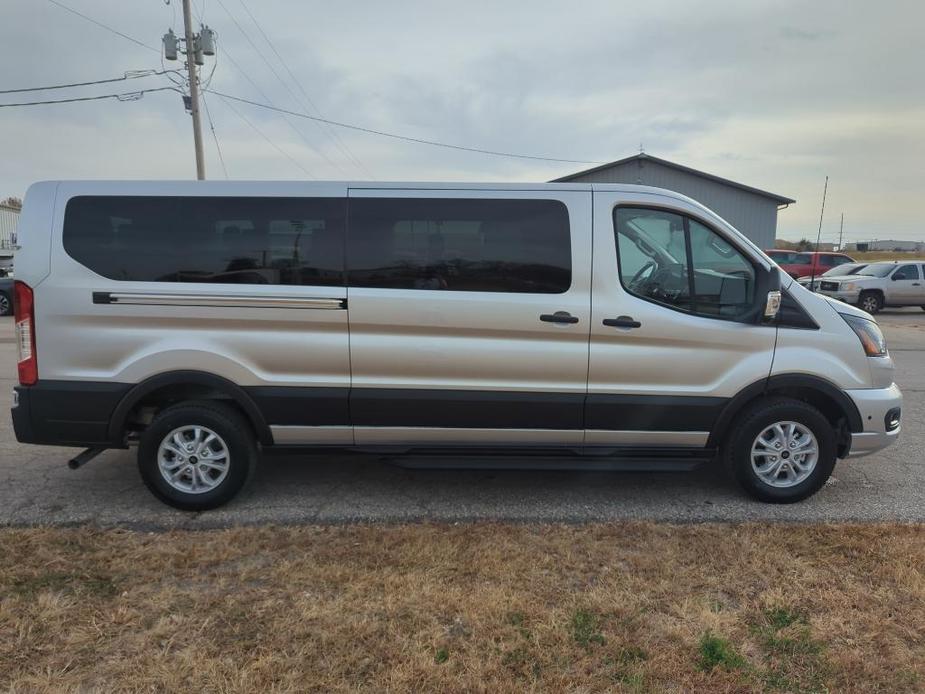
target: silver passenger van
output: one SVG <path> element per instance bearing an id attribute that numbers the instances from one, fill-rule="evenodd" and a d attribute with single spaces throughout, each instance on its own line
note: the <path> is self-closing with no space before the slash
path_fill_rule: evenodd
<path id="1" fill-rule="evenodd" d="M 838 458 L 870 453 L 889 445 L 899 435 L 901 396 L 882 334 L 870 314 L 804 290 L 740 233 L 699 203 L 665 190 L 631 185 L 61 181 L 36 183 L 26 193 L 14 296 L 20 379 L 11 413 L 19 442 L 87 448 L 70 462 L 75 468 L 103 449 L 135 446 L 142 480 L 159 499 L 182 509 L 208 509 L 228 501 L 249 479 L 261 454 L 272 450 L 365 451 L 446 464 L 644 470 L 687 468 L 719 457 L 748 493 L 767 502 L 794 502 L 822 487 Z"/>

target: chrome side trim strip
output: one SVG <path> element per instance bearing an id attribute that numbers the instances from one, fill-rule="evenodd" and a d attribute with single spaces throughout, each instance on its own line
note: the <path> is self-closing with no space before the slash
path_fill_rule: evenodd
<path id="1" fill-rule="evenodd" d="M 149 293 L 93 292 L 93 303 L 102 304 L 112 304 L 182 306 L 237 307 L 344 310 L 348 304 L 346 298 L 265 296 L 241 296 L 169 293 L 165 294 Z"/>
<path id="2" fill-rule="evenodd" d="M 359 426 L 354 428 L 356 445 L 371 444 L 412 444 L 427 443 L 453 445 L 460 444 L 476 445 L 493 444 L 518 444 L 581 445 L 584 433 L 580 430 L 534 429 L 453 428 L 431 427 L 379 427 Z"/>
<path id="3" fill-rule="evenodd" d="M 683 431 L 633 431 L 601 430 L 586 430 L 585 445 L 619 445 L 642 446 L 668 446 L 705 447 L 709 436 L 709 432 Z"/>
<path id="4" fill-rule="evenodd" d="M 585 437 L 580 430 L 406 427 L 294 426 L 270 425 L 274 443 L 281 445 L 306 445 L 431 444 L 460 445 L 511 444 L 535 445 L 539 444 L 579 446 L 583 444 L 590 445 L 666 446 L 705 447 L 709 432 L 629 431 L 610 431 L 598 430 L 588 431 Z"/>
<path id="5" fill-rule="evenodd" d="M 349 426 L 293 426 L 271 425 L 270 428 L 274 443 L 279 445 L 296 444 L 341 445 L 354 445 L 353 428 Z"/>

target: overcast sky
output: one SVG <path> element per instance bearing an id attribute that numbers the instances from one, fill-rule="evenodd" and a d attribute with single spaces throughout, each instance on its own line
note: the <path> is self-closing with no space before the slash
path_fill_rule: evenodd
<path id="1" fill-rule="evenodd" d="M 480 148 L 604 163 L 640 150 L 798 200 L 778 217 L 780 237 L 815 237 L 825 175 L 831 176 L 822 240 L 837 239 L 839 213 L 845 212 L 846 239 L 895 238 L 925 240 L 925 5 L 918 1 L 740 2 L 487 1 L 445 2 L 193 0 L 196 13 L 219 34 L 211 88 L 296 111 L 311 110 L 302 89 L 325 117 L 410 136 Z M 507 158 L 448 150 L 319 125 L 208 95 L 207 99 L 229 178 L 544 181 L 588 166 Z M 53 178 L 186 178 L 195 176 L 191 125 L 177 94 L 167 90 L 131 103 L 105 101 L 0 109 L 3 138 L 0 196 L 22 195 L 30 181 Z M 159 53 L 132 43 L 43 0 L 6 1 L 0 31 L 0 90 L 116 77 L 131 69 L 161 68 Z M 168 26 L 182 33 L 181 0 L 59 0 L 65 4 L 157 49 Z M 63 91 L 0 95 L 0 103 L 98 94 L 169 85 L 165 76 Z M 225 177 L 206 121 L 207 175 Z M 272 43 L 272 48 L 244 9 L 244 1 Z"/>

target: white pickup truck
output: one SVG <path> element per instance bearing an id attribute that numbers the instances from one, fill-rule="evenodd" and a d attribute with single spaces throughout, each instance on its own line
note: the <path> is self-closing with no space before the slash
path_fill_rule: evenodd
<path id="1" fill-rule="evenodd" d="M 866 266 L 859 274 L 840 277 L 823 277 L 818 283 L 818 293 L 855 305 L 873 315 L 886 306 L 921 306 L 925 311 L 925 261 L 919 259 L 913 261 L 889 261 L 872 263 Z"/>

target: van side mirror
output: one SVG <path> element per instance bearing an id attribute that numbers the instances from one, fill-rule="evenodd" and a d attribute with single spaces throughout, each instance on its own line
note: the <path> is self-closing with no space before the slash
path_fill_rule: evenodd
<path id="1" fill-rule="evenodd" d="M 892 281 L 903 280 L 907 279 L 904 273 L 900 272 L 893 274 L 892 278 Z"/>
<path id="2" fill-rule="evenodd" d="M 754 305 L 752 309 L 738 318 L 739 322 L 754 324 L 759 324 L 773 321 L 776 317 L 781 305 L 781 297 L 780 270 L 777 265 L 772 265 L 769 269 L 756 271 L 755 294 Z"/>
<path id="3" fill-rule="evenodd" d="M 764 322 L 769 322 L 775 319 L 780 309 L 782 298 L 780 290 L 772 290 L 767 293 L 764 314 L 763 313 Z"/>

